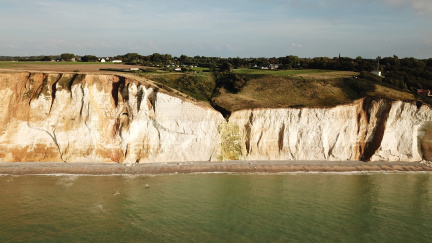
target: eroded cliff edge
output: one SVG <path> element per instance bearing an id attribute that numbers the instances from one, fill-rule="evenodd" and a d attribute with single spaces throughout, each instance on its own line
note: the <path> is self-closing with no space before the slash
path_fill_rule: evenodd
<path id="1" fill-rule="evenodd" d="M 79 162 L 142 162 L 211 160 L 215 155 L 219 139 L 218 126 L 225 121 L 219 113 L 209 108 L 205 108 L 160 92 L 154 87 L 146 83 L 113 75 L 52 74 L 36 73 L 0 73 L 1 112 L 0 117 L 0 161 L 56 161 Z"/>
<path id="2" fill-rule="evenodd" d="M 242 110 L 232 113 L 228 122 L 215 110 L 160 91 L 147 82 L 114 75 L 98 75 L 63 73 L 0 73 L 0 161 L 56 161 L 79 162 L 151 162 L 231 160 L 235 159 L 254 160 L 312 160 L 419 161 L 432 158 L 432 111 L 428 106 L 415 103 L 368 98 L 332 108 L 306 108 Z"/>

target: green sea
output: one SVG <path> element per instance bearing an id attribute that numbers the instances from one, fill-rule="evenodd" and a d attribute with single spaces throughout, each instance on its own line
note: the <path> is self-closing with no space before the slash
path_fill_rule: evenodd
<path id="1" fill-rule="evenodd" d="M 313 173 L 292 173 L 287 174 L 189 174 L 146 176 L 84 176 L 66 175 L 0 176 L 0 242 L 432 242 L 432 173 L 383 173 L 361 174 Z"/>

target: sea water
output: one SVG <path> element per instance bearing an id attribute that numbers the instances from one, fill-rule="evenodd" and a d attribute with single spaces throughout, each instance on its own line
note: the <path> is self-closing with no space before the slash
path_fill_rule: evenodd
<path id="1" fill-rule="evenodd" d="M 200 174 L 143 176 L 75 176 L 71 175 L 51 176 L 0 176 L 0 242 L 53 242 L 89 241 L 110 242 L 290 242 L 427 242 L 432 240 L 432 173 L 370 174 L 320 174 L 296 173 L 271 175 L 243 174 Z"/>

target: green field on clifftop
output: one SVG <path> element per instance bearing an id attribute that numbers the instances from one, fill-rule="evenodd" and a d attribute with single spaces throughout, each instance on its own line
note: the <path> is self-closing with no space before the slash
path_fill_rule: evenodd
<path id="1" fill-rule="evenodd" d="M 222 74 L 218 76 L 211 73 L 170 73 L 153 75 L 143 74 L 148 78 L 157 82 L 175 92 L 181 92 L 195 99 L 211 103 L 214 107 L 231 112 L 243 109 L 267 108 L 330 107 L 350 103 L 354 100 L 367 96 L 397 100 L 411 101 L 416 99 L 413 93 L 407 90 L 401 90 L 395 87 L 365 79 L 353 78 L 360 73 L 347 71 L 303 70 L 292 70 L 279 72 L 271 70 L 245 71 L 235 71 L 227 77 Z M 237 84 L 230 79 L 235 79 L 239 84 L 236 90 L 231 87 Z M 284 75 L 274 75 L 279 73 Z"/>

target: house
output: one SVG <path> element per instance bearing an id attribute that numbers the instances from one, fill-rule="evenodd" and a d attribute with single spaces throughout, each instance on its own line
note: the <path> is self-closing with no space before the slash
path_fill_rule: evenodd
<path id="1" fill-rule="evenodd" d="M 103 57 L 102 59 L 101 57 L 100 62 L 106 62 L 106 61 Z"/>
<path id="2" fill-rule="evenodd" d="M 116 63 L 122 63 L 122 60 L 114 60 L 111 62 Z"/>
<path id="3" fill-rule="evenodd" d="M 176 71 L 181 71 L 181 68 L 178 67 L 178 68 L 173 69 Z"/>
<path id="4" fill-rule="evenodd" d="M 130 71 L 139 71 L 139 68 L 130 68 Z"/>
<path id="5" fill-rule="evenodd" d="M 381 75 L 381 71 L 372 71 L 371 73 L 376 75 L 380 77 L 384 77 Z"/>
<path id="6" fill-rule="evenodd" d="M 431 93 L 431 91 L 426 89 L 417 89 L 417 94 L 422 95 L 432 96 L 430 93 Z"/>
<path id="7" fill-rule="evenodd" d="M 280 66 L 277 64 L 271 64 L 267 67 L 270 69 L 276 69 Z"/>

